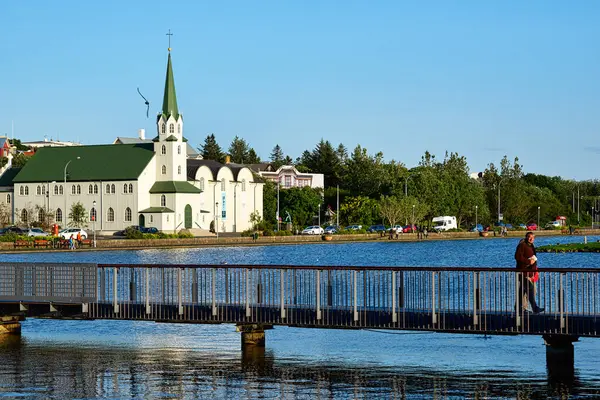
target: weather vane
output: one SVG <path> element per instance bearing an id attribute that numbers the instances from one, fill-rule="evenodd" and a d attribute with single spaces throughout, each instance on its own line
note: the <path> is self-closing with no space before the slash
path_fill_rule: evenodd
<path id="1" fill-rule="evenodd" d="M 168 44 L 169 42 L 168 50 L 170 53 L 171 49 L 171 43 L 170 45 L 171 40 L 171 36 L 173 36 L 173 35 L 170 30 L 170 28 L 167 34 L 166 34 L 168 37 Z"/>

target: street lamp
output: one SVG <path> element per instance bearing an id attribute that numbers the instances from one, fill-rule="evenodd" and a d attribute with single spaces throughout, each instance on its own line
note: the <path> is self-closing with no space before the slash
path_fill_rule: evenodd
<path id="1" fill-rule="evenodd" d="M 218 208 L 219 202 L 216 202 L 215 204 L 216 208 L 215 221 L 215 228 L 216 238 L 218 239 L 219 228 L 218 225 L 218 219 L 219 213 Z"/>
<path id="2" fill-rule="evenodd" d="M 412 225 L 414 225 L 410 228 L 413 230 L 414 233 L 415 219 L 415 204 L 413 204 L 412 207 Z"/>
<path id="3" fill-rule="evenodd" d="M 593 206 L 591 207 L 592 213 L 591 211 L 592 221 L 592 229 L 594 229 L 594 208 Z"/>
<path id="4" fill-rule="evenodd" d="M 92 216 L 93 228 L 93 246 L 95 249 L 96 245 L 96 234 L 95 225 L 97 213 L 96 208 L 96 202 L 94 199 L 93 203 L 93 207 L 94 213 Z"/>
<path id="5" fill-rule="evenodd" d="M 318 205 L 318 223 L 319 227 L 321 226 L 320 211 L 320 202 Z"/>
<path id="6" fill-rule="evenodd" d="M 537 207 L 538 212 L 537 223 L 537 230 L 540 230 L 540 206 Z"/>
<path id="7" fill-rule="evenodd" d="M 478 205 L 475 206 L 476 214 L 475 228 L 477 231 L 478 219 Z"/>
<path id="8" fill-rule="evenodd" d="M 498 194 L 497 198 L 498 202 L 498 222 L 502 221 L 501 220 L 501 213 L 500 192 L 500 188 L 502 180 L 502 178 L 501 177 L 498 183 Z"/>
<path id="9" fill-rule="evenodd" d="M 65 208 L 63 213 L 64 223 L 63 227 L 64 229 L 67 225 L 67 219 L 68 213 L 67 209 L 68 203 L 67 204 L 68 193 L 66 185 L 67 179 L 67 171 L 68 165 L 74 160 L 70 159 L 65 165 L 64 170 L 64 184 L 65 204 Z M 78 161 L 80 158 L 78 155 L 76 158 Z"/>

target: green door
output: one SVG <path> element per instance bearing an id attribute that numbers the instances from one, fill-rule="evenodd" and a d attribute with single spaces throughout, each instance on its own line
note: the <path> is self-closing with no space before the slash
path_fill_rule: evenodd
<path id="1" fill-rule="evenodd" d="M 139 217 L 139 226 L 141 227 L 145 227 L 145 218 L 143 214 L 140 214 Z"/>
<path id="2" fill-rule="evenodd" d="M 185 218 L 184 225 L 186 229 L 191 229 L 192 227 L 192 209 L 190 205 L 189 204 L 185 206 L 184 214 Z"/>

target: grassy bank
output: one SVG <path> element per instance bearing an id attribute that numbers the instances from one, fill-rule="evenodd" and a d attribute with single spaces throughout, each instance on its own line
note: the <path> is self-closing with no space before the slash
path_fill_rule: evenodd
<path id="1" fill-rule="evenodd" d="M 594 242 L 592 243 L 586 243 L 588 244 L 580 243 L 562 244 L 541 246 L 536 249 L 538 252 L 555 253 L 583 252 L 595 252 L 600 253 L 600 242 Z"/>

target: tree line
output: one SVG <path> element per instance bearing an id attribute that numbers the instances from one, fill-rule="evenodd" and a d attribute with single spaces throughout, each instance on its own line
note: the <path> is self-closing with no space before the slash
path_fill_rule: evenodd
<path id="1" fill-rule="evenodd" d="M 409 168 L 399 160 L 385 161 L 382 151 L 372 154 L 358 144 L 351 153 L 342 143 L 334 147 L 328 140 L 320 140 L 312 150 L 305 150 L 294 161 L 277 143 L 266 160 L 261 160 L 256 151 L 243 139 L 236 136 L 225 153 L 218 144 L 214 134 L 210 134 L 198 149 L 204 158 L 222 162 L 228 153 L 232 162 L 242 164 L 271 163 L 275 169 L 283 165 L 293 165 L 301 172 L 323 173 L 326 189 L 294 188 L 279 191 L 279 207 L 281 217 L 286 210 L 291 216 L 293 224 L 298 227 L 317 223 L 319 214 L 323 223 L 338 221 L 337 199 L 339 186 L 339 220 L 341 225 L 359 224 L 366 225 L 382 223 L 389 225 L 414 223 L 425 224 L 434 217 L 445 215 L 456 216 L 459 226 L 469 227 L 477 223 L 490 225 L 498 221 L 500 213 L 504 222 L 515 224 L 534 222 L 542 225 L 560 215 L 567 217 L 567 223 L 573 225 L 590 225 L 600 206 L 600 190 L 598 180 L 578 181 L 524 172 L 518 158 L 511 160 L 505 155 L 498 163 L 490 162 L 485 170 L 472 177 L 465 157 L 453 152 L 447 153 L 441 159 L 426 151 L 417 166 Z M 277 200 L 277 186 L 271 182 L 265 182 L 263 220 L 272 227 L 276 222 Z"/>

